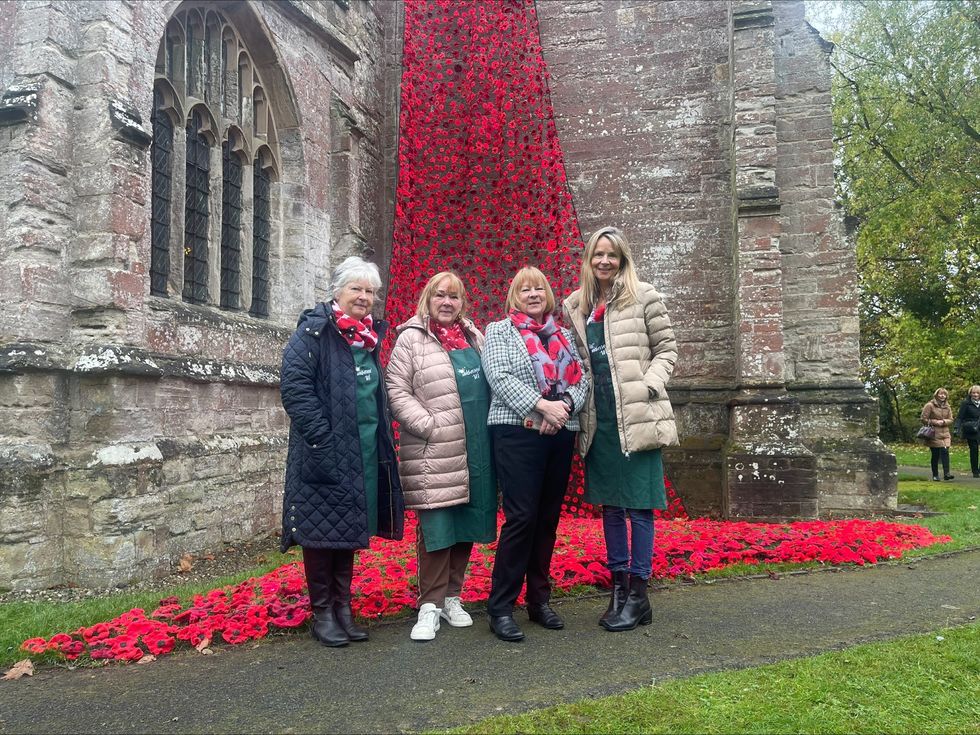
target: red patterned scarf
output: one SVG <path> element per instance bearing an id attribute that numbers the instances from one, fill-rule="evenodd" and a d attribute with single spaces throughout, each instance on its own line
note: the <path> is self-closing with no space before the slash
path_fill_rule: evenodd
<path id="1" fill-rule="evenodd" d="M 602 323 L 606 309 L 606 304 L 602 303 L 595 307 L 588 318 L 587 324 L 594 323 Z"/>
<path id="2" fill-rule="evenodd" d="M 550 395 L 553 387 L 558 395 L 565 393 L 569 386 L 578 384 L 582 376 L 581 365 L 572 353 L 570 345 L 551 315 L 543 325 L 522 312 L 512 308 L 509 317 L 522 336 L 529 353 L 541 393 L 545 396 Z M 542 340 L 548 340 L 547 348 Z"/>
<path id="3" fill-rule="evenodd" d="M 372 351 L 378 343 L 378 334 L 372 329 L 373 323 L 372 315 L 368 314 L 362 322 L 348 315 L 341 309 L 336 301 L 332 301 L 331 305 L 338 329 L 348 342 L 352 348 L 362 348 Z"/>
<path id="4" fill-rule="evenodd" d="M 430 318 L 429 323 L 430 330 L 436 337 L 445 350 L 450 351 L 469 348 L 470 346 L 460 323 L 457 321 L 448 327 L 443 327 L 434 319 Z"/>

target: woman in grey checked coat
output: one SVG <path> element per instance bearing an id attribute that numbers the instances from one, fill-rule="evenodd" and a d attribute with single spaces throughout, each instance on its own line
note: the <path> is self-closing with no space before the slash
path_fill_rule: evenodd
<path id="1" fill-rule="evenodd" d="M 590 384 L 570 331 L 558 327 L 554 320 L 555 296 L 543 273 L 536 268 L 522 268 L 513 279 L 506 299 L 507 318 L 488 324 L 482 362 L 492 394 L 488 421 L 493 439 L 493 450 L 505 517 L 494 562 L 488 608 L 490 628 L 500 640 L 519 641 L 525 637 L 513 617 L 513 608 L 526 578 L 526 600 L 529 619 L 549 629 L 562 629 L 564 622 L 550 606 L 550 564 L 556 538 L 556 529 L 570 471 L 578 414 L 586 400 Z"/>

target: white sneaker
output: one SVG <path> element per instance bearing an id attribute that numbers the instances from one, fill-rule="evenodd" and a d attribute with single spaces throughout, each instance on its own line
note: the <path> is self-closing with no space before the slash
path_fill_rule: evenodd
<path id="1" fill-rule="evenodd" d="M 411 632 L 410 637 L 412 640 L 423 641 L 433 640 L 440 627 L 440 609 L 436 607 L 433 603 L 425 603 L 419 608 L 418 620 Z"/>
<path id="2" fill-rule="evenodd" d="M 473 625 L 473 621 L 470 615 L 463 609 L 460 597 L 457 596 L 444 598 L 444 607 L 440 612 L 441 617 L 452 627 L 468 627 Z"/>

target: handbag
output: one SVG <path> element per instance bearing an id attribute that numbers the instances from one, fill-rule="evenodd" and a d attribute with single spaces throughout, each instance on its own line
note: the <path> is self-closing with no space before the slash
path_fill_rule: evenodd
<path id="1" fill-rule="evenodd" d="M 933 440 L 935 436 L 935 431 L 934 427 L 930 426 L 921 426 L 916 435 L 916 438 L 923 441 Z"/>

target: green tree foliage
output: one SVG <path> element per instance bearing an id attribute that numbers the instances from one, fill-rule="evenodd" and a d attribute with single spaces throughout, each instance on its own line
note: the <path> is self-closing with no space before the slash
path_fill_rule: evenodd
<path id="1" fill-rule="evenodd" d="M 883 433 L 900 436 L 919 424 L 911 418 L 939 385 L 949 387 L 953 400 L 963 395 L 970 384 L 980 382 L 980 40 L 980 3 L 975 0 L 851 0 L 817 10 L 829 14 L 836 29 L 829 34 L 835 44 L 833 102 L 838 171 L 838 195 L 857 230 L 858 265 L 862 297 L 862 363 L 865 376 L 882 400 Z"/>

